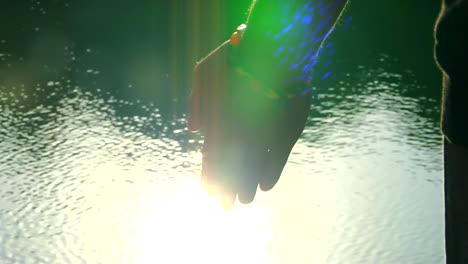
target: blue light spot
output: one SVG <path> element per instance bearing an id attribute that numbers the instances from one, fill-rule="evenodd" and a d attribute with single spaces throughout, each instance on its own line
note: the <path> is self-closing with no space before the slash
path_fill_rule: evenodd
<path id="1" fill-rule="evenodd" d="M 277 33 L 273 38 L 274 40 L 278 40 L 281 36 L 281 33 Z"/>
<path id="2" fill-rule="evenodd" d="M 312 68 L 312 64 L 307 64 L 302 68 L 302 72 L 306 73 L 310 71 L 309 70 Z"/>
<path id="3" fill-rule="evenodd" d="M 319 43 L 323 41 L 324 40 L 324 36 L 317 38 L 314 43 L 318 44 Z"/>
<path id="4" fill-rule="evenodd" d="M 289 25 L 282 30 L 283 33 L 286 33 L 292 29 L 292 24 Z"/>
<path id="5" fill-rule="evenodd" d="M 323 16 L 324 15 L 326 15 L 327 9 L 326 7 L 322 7 L 321 9 L 320 7 L 319 14 Z"/>
<path id="6" fill-rule="evenodd" d="M 312 91 L 313 90 L 309 87 L 305 89 L 304 90 L 302 93 L 302 95 L 305 95 Z"/>
<path id="7" fill-rule="evenodd" d="M 310 49 L 303 58 L 302 58 L 300 63 L 302 64 L 303 63 L 308 60 L 311 55 L 313 54 L 314 50 Z"/>
<path id="8" fill-rule="evenodd" d="M 310 15 L 306 15 L 302 17 L 302 22 L 305 24 L 310 24 L 312 21 L 312 16 Z"/>
<path id="9" fill-rule="evenodd" d="M 316 60 L 310 63 L 311 68 L 312 67 L 318 64 L 318 62 L 320 61 Z"/>
<path id="10" fill-rule="evenodd" d="M 279 55 L 284 49 L 284 47 L 279 47 L 276 51 L 274 55 L 275 57 L 279 56 Z"/>
<path id="11" fill-rule="evenodd" d="M 296 13 L 296 14 L 294 18 L 295 21 L 299 20 L 301 17 L 300 13 Z"/>
<path id="12" fill-rule="evenodd" d="M 328 78 L 329 76 L 330 78 L 331 72 L 328 72 L 324 74 L 322 78 L 322 80 L 324 80 Z"/>
<path id="13" fill-rule="evenodd" d="M 283 58 L 278 65 L 278 67 L 284 65 L 286 63 L 287 59 L 288 58 Z"/>
<path id="14" fill-rule="evenodd" d="M 318 31 L 322 31 L 325 26 L 327 25 L 327 21 L 325 20 L 324 20 L 320 22 L 317 26 L 316 30 Z"/>
<path id="15" fill-rule="evenodd" d="M 318 50 L 310 59 L 309 61 L 311 61 L 317 59 L 318 55 Z"/>

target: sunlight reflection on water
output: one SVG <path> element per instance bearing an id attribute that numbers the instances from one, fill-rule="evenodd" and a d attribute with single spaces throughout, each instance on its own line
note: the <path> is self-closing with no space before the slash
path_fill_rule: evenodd
<path id="1" fill-rule="evenodd" d="M 99 199 L 93 199 L 93 210 L 89 212 L 89 221 L 84 222 L 82 232 L 89 232 L 89 236 L 85 236 L 83 243 L 87 249 L 89 259 L 100 259 L 91 253 L 96 251 L 106 257 L 114 256 L 115 260 L 103 258 L 101 262 L 125 262 L 122 258 L 134 263 L 186 263 L 196 261 L 207 263 L 270 263 L 267 259 L 266 247 L 271 239 L 271 230 L 264 225 L 268 221 L 269 215 L 268 208 L 256 205 L 249 207 L 237 207 L 230 211 L 225 211 L 216 200 L 208 196 L 197 179 L 192 176 L 173 175 L 177 179 L 167 191 L 162 193 L 158 183 L 145 183 L 136 196 L 122 201 L 116 205 L 115 193 L 119 191 L 117 187 L 106 186 L 99 194 Z M 130 172 L 123 169 L 114 171 L 106 166 L 103 172 L 96 172 L 101 176 L 110 173 L 120 178 L 127 178 L 136 172 Z M 127 208 L 124 212 L 121 208 Z M 95 219 L 101 220 L 96 223 Z"/>
<path id="2" fill-rule="evenodd" d="M 163 119 L 157 107 L 77 88 L 67 90 L 63 85 L 39 86 L 35 89 L 2 87 L 0 91 L 0 170 L 2 186 L 0 190 L 0 258 L 6 262 L 62 263 L 66 262 L 115 263 L 421 263 L 440 263 L 443 256 L 443 227 L 440 138 L 437 125 L 432 116 L 437 115 L 438 103 L 424 96 L 410 97 L 400 94 L 399 89 L 417 89 L 408 76 L 363 68 L 352 74 L 354 79 L 345 79 L 336 87 L 321 90 L 312 107 L 308 124 L 292 155 L 277 186 L 268 193 L 260 192 L 254 203 L 248 206 L 236 204 L 232 211 L 224 211 L 219 204 L 205 193 L 199 182 L 201 136 L 189 133 L 184 127 L 184 115 L 169 121 Z"/>

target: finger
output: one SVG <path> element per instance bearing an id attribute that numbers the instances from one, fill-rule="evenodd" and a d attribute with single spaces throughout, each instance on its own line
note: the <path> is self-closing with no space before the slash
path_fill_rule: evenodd
<path id="1" fill-rule="evenodd" d="M 269 148 L 265 168 L 265 173 L 260 181 L 260 187 L 262 191 L 267 191 L 273 188 L 278 181 L 286 164 L 292 149 L 303 131 L 309 113 L 311 97 L 307 95 L 294 98 L 288 101 L 286 107 L 285 111 L 281 114 L 276 122 L 276 126 L 269 140 Z"/>
<path id="2" fill-rule="evenodd" d="M 237 167 L 233 168 L 239 202 L 246 204 L 251 202 L 255 197 L 260 179 L 264 172 L 264 168 L 267 151 L 267 138 L 270 131 L 270 127 L 275 115 L 273 110 L 278 107 L 275 103 L 249 87 L 250 83 L 247 80 L 235 75 L 231 82 L 235 84 L 235 89 L 232 89 L 231 97 L 231 111 L 229 116 L 233 125 L 233 130 L 236 131 L 234 135 L 236 148 L 238 148 L 238 155 L 241 160 Z"/>
<path id="3" fill-rule="evenodd" d="M 259 134 L 259 131 L 253 131 L 243 136 L 243 156 L 239 174 L 238 196 L 239 202 L 246 204 L 252 202 L 256 194 L 260 180 L 265 170 L 265 163 L 267 156 L 267 147 L 263 135 Z"/>
<path id="4" fill-rule="evenodd" d="M 192 89 L 188 104 L 189 104 L 188 108 L 187 128 L 193 132 L 200 130 L 206 121 L 205 115 L 209 110 L 210 106 L 206 104 L 211 104 L 212 98 L 219 99 L 213 96 L 221 86 L 220 83 L 221 78 L 220 73 L 223 74 L 225 70 L 228 46 L 229 41 L 225 41 L 206 56 L 197 62 L 193 72 L 194 76 Z"/>
<path id="5" fill-rule="evenodd" d="M 260 154 L 255 157 L 251 156 L 249 160 L 245 160 L 240 175 L 239 173 L 238 196 L 239 202 L 246 204 L 252 202 L 256 194 L 260 180 L 264 172 L 264 165 L 265 165 L 263 161 L 265 157 L 265 153 Z"/>
<path id="6" fill-rule="evenodd" d="M 203 152 L 202 169 L 202 181 L 207 189 L 208 193 L 217 197 L 225 208 L 229 208 L 234 204 L 237 193 L 238 185 L 236 181 L 237 169 L 240 165 L 239 154 L 239 150 L 233 140 L 232 135 L 234 130 L 230 129 L 225 122 L 221 122 L 217 128 L 210 126 L 205 137 Z"/>
<path id="7" fill-rule="evenodd" d="M 224 120 L 225 112 L 224 107 L 226 99 L 225 91 L 226 85 L 226 61 L 227 55 L 225 46 L 220 46 L 199 62 L 196 66 L 194 72 L 194 80 L 192 93 L 189 99 L 189 113 L 187 123 L 188 129 L 195 132 L 201 129 L 205 131 L 203 151 L 202 170 L 201 176 L 203 185 L 207 190 L 209 194 L 219 197 L 223 204 L 226 206 L 233 203 L 237 194 L 235 190 L 228 181 L 229 177 L 225 174 L 227 161 L 226 144 L 229 144 L 230 138 L 229 128 L 227 126 L 229 120 Z"/>
<path id="8" fill-rule="evenodd" d="M 216 159 L 216 161 L 209 161 L 208 162 L 206 158 L 202 167 L 202 182 L 209 195 L 213 196 L 219 199 L 224 208 L 231 208 L 235 201 L 237 193 L 236 189 L 231 181 L 230 172 L 226 169 L 225 162 L 223 162 L 219 159 Z"/>
<path id="9" fill-rule="evenodd" d="M 238 177 L 239 177 L 239 185 L 238 194 L 239 202 L 246 204 L 252 202 L 258 189 L 258 185 L 265 172 L 265 168 L 268 152 L 268 144 L 270 135 L 275 132 L 269 128 L 268 123 L 258 122 L 256 126 L 247 126 L 243 132 L 239 141 L 243 143 L 242 149 L 243 149 L 242 156 L 243 158 Z"/>
<path id="10" fill-rule="evenodd" d="M 283 144 L 278 144 L 271 148 L 267 154 L 265 165 L 265 169 L 261 179 L 260 180 L 259 186 L 262 191 L 266 191 L 270 190 L 275 186 L 278 181 L 287 162 L 290 153 L 294 144 L 287 144 L 281 143 Z"/>
<path id="11" fill-rule="evenodd" d="M 221 128 L 216 130 L 212 128 L 207 131 L 204 139 L 204 143 L 202 153 L 203 156 L 202 161 L 202 173 L 201 178 L 204 184 L 215 187 L 221 185 L 222 181 L 222 169 L 224 166 L 225 160 L 223 151 L 222 146 L 222 142 L 226 140 L 226 136 L 221 133 Z"/>
<path id="12" fill-rule="evenodd" d="M 202 124 L 201 113 L 201 87 L 203 86 L 201 76 L 201 68 L 199 64 L 196 64 L 194 71 L 194 76 L 193 87 L 192 92 L 189 98 L 189 108 L 187 122 L 187 129 L 193 132 L 197 132 L 201 128 Z"/>

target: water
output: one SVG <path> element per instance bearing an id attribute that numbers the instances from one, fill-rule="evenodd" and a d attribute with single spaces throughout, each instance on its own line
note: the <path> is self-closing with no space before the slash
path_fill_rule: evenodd
<path id="1" fill-rule="evenodd" d="M 97 16 L 99 4 L 71 6 L 65 2 L 55 9 L 36 1 L 15 7 L 20 13 L 6 12 L 1 18 L 16 25 L 0 33 L 0 263 L 341 263 L 443 263 L 444 255 L 442 154 L 438 120 L 440 108 L 438 83 L 427 85 L 428 76 L 420 74 L 421 68 L 403 63 L 398 56 L 368 50 L 357 57 L 367 57 L 343 62 L 337 59 L 351 51 L 339 47 L 331 78 L 319 82 L 305 130 L 295 147 L 279 183 L 271 192 L 259 192 L 251 205 L 236 204 L 232 211 L 224 211 L 215 199 L 208 197 L 199 183 L 202 137 L 185 130 L 185 91 L 174 88 L 189 81 L 177 79 L 190 67 L 183 68 L 178 76 L 174 76 L 180 64 L 169 65 L 171 61 L 157 48 L 161 35 L 154 36 L 155 24 L 153 20 L 155 9 L 138 10 L 139 17 L 123 2 L 113 7 L 112 12 L 121 11 L 123 15 L 106 22 L 104 18 Z M 140 36 L 150 32 L 147 42 L 141 42 Z M 31 22 L 20 19 L 30 15 L 37 18 Z M 148 22 L 147 27 L 138 27 L 138 21 Z M 159 25 L 164 25 L 164 18 L 156 16 Z M 110 23 L 118 31 L 109 30 Z M 101 22 L 94 25 L 91 18 Z"/>
<path id="2" fill-rule="evenodd" d="M 182 263 L 198 261 L 209 263 L 255 263 L 440 263 L 443 259 L 443 213 L 441 151 L 437 120 L 438 104 L 436 98 L 404 96 L 401 91 L 422 91 L 410 71 L 398 72 L 398 64 L 384 55 L 372 65 L 362 65 L 320 90 L 314 100 L 307 126 L 292 155 L 279 184 L 270 192 L 260 193 L 252 205 L 237 205 L 232 212 L 225 212 L 205 194 L 199 183 L 201 136 L 189 133 L 184 126 L 184 114 L 170 118 L 156 106 L 129 99 L 118 99 L 110 93 L 68 85 L 66 80 L 46 82 L 33 87 L 3 86 L 0 91 L 1 108 L 0 119 L 1 186 L 0 191 L 0 257 L 3 263 Z"/>

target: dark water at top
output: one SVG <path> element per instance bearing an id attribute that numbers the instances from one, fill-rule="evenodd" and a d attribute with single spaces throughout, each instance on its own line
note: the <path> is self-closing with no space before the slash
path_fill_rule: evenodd
<path id="1" fill-rule="evenodd" d="M 306 129 L 293 152 L 278 185 L 270 192 L 260 193 L 252 205 L 236 205 L 232 211 L 223 211 L 216 202 L 206 195 L 199 183 L 201 136 L 185 130 L 184 103 L 186 92 L 180 85 L 189 81 L 176 78 L 166 51 L 144 48 L 158 42 L 136 44 L 132 39 L 159 27 L 147 15 L 158 10 L 129 9 L 131 5 L 114 7 L 110 10 L 128 10 L 114 15 L 143 14 L 134 21 L 152 21 L 146 29 L 130 34 L 114 45 L 109 44 L 122 28 L 114 29 L 107 23 L 99 25 L 99 34 L 87 33 L 85 39 L 62 30 L 69 26 L 74 29 L 85 27 L 71 25 L 52 15 L 63 11 L 29 3 L 23 6 L 36 8 L 31 12 L 19 5 L 11 8 L 10 18 L 18 23 L 0 37 L 0 263 L 382 263 L 440 263 L 444 260 L 441 140 L 438 127 L 439 103 L 438 79 L 403 55 L 376 48 L 363 51 L 361 56 L 344 56 L 351 51 L 342 48 L 337 56 L 332 77 L 318 83 Z M 73 16 L 89 19 L 101 15 L 103 6 L 84 4 L 65 14 Z M 43 20 L 25 21 L 16 16 L 38 12 L 37 17 L 50 16 Z M 337 36 L 334 40 L 338 48 L 351 39 Z"/>

